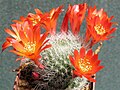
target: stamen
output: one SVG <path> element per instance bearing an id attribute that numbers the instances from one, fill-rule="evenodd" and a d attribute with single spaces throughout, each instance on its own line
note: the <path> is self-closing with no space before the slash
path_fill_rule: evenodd
<path id="1" fill-rule="evenodd" d="M 105 33 L 106 33 L 106 31 L 102 25 L 100 24 L 95 26 L 94 27 L 94 28 L 97 33 L 97 34 L 102 35 Z"/>
<path id="2" fill-rule="evenodd" d="M 85 59 L 80 59 L 79 62 L 80 69 L 84 72 L 88 72 L 88 71 L 92 70 L 92 66 L 90 64 L 89 60 L 84 58 Z"/>
<path id="3" fill-rule="evenodd" d="M 35 52 L 36 42 L 35 43 L 31 42 L 29 42 L 25 44 L 24 50 L 27 52 L 34 53 Z"/>
<path id="4" fill-rule="evenodd" d="M 38 19 L 33 19 L 32 22 L 33 22 L 33 26 L 37 24 L 41 19 L 40 16 L 36 16 L 37 18 Z"/>

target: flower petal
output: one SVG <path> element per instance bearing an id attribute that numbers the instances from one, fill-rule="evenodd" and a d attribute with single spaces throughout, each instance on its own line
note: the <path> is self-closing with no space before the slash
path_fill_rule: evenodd
<path id="1" fill-rule="evenodd" d="M 5 32 L 12 36 L 12 37 L 16 38 L 17 37 L 15 33 L 9 29 L 5 29 Z"/>
<path id="2" fill-rule="evenodd" d="M 23 51 L 24 53 L 24 48 L 18 41 L 14 41 L 16 42 L 12 43 L 13 48 L 14 48 L 18 51 L 22 53 Z"/>
<path id="3" fill-rule="evenodd" d="M 10 50 L 10 52 L 14 53 L 20 56 L 26 56 L 26 55 L 20 52 L 18 52 L 15 50 Z"/>
<path id="4" fill-rule="evenodd" d="M 8 47 L 12 45 L 10 42 L 7 41 L 3 43 L 2 46 L 2 52 Z"/>
<path id="5" fill-rule="evenodd" d="M 90 60 L 91 63 L 94 63 L 97 59 L 98 61 L 98 54 L 94 54 Z"/>
<path id="6" fill-rule="evenodd" d="M 84 75 L 84 77 L 86 77 L 89 81 L 94 82 L 96 82 L 96 80 L 90 76 Z"/>
<path id="7" fill-rule="evenodd" d="M 24 44 L 28 42 L 29 41 L 24 32 L 25 31 L 20 30 L 19 33 L 21 39 Z"/>
<path id="8" fill-rule="evenodd" d="M 95 68 L 92 72 L 94 74 L 98 72 L 99 71 L 105 67 L 103 66 L 99 66 Z"/>
<path id="9" fill-rule="evenodd" d="M 85 48 L 83 46 L 80 50 L 80 57 L 83 58 L 84 58 L 85 54 Z"/>
<path id="10" fill-rule="evenodd" d="M 70 61 L 73 65 L 74 67 L 75 65 L 75 59 L 70 55 L 69 57 Z"/>
<path id="11" fill-rule="evenodd" d="M 91 58 L 93 53 L 92 49 L 88 50 L 87 55 L 86 53 L 86 58 Z"/>

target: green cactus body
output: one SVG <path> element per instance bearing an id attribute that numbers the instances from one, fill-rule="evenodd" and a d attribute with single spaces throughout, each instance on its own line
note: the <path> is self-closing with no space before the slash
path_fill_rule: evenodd
<path id="1" fill-rule="evenodd" d="M 82 45 L 83 42 L 82 42 L 81 38 L 77 36 L 78 37 L 74 36 L 70 31 L 68 34 L 60 33 L 59 35 L 59 33 L 54 36 L 50 36 L 49 38 L 49 42 L 46 44 L 50 44 L 53 46 L 45 50 L 41 53 L 42 58 L 39 61 L 46 67 L 43 69 L 39 68 L 38 66 L 34 64 L 35 63 L 27 58 L 21 61 L 21 65 L 25 66 L 23 64 L 31 62 L 29 64 L 23 68 L 21 70 L 18 76 L 20 80 L 18 80 L 22 83 L 18 83 L 18 87 L 22 90 L 21 88 L 29 87 L 29 90 L 84 90 L 83 88 L 90 83 L 86 78 L 82 77 L 83 78 L 77 77 L 73 77 L 73 73 L 71 72 L 75 69 L 74 68 L 70 62 L 69 57 L 69 55 L 73 55 L 73 53 L 74 49 L 75 49 L 79 50 Z M 37 79 L 34 78 L 32 74 L 34 72 L 38 73 L 38 75 Z M 27 86 L 24 86 L 25 84 Z M 21 86 L 22 84 L 23 86 Z M 85 90 L 87 90 L 86 88 Z"/>
<path id="2" fill-rule="evenodd" d="M 49 43 L 53 46 L 50 48 L 49 48 L 41 53 L 42 59 L 45 63 L 44 62 L 45 66 L 49 69 L 48 70 L 54 71 L 54 74 L 57 75 L 58 75 L 56 79 L 53 80 L 55 81 L 50 83 L 54 83 L 55 86 L 60 86 L 59 87 L 59 88 L 69 90 L 67 89 L 72 90 L 70 89 L 74 90 L 78 90 L 88 83 L 88 81 L 83 77 L 84 78 L 77 77 L 73 79 L 72 76 L 72 70 L 74 69 L 71 64 L 69 59 L 69 55 L 73 54 L 74 49 L 80 49 L 80 48 L 82 44 L 82 40 L 80 38 L 76 37 L 70 32 L 67 34 L 62 33 L 58 34 L 54 35 L 56 36 L 52 36 L 48 39 L 50 39 L 48 43 Z M 60 80 L 57 79 L 62 79 Z M 55 84 L 56 82 L 56 85 Z"/>

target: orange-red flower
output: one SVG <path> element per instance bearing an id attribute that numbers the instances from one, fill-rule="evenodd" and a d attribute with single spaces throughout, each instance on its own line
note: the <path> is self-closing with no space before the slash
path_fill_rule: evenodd
<path id="1" fill-rule="evenodd" d="M 20 16 L 20 20 L 13 20 L 13 22 L 21 24 L 25 22 L 26 21 L 26 17 L 22 16 Z"/>
<path id="2" fill-rule="evenodd" d="M 42 13 L 39 9 L 35 9 L 36 14 L 30 13 L 26 16 L 28 17 L 24 17 L 22 16 L 21 15 L 20 20 L 13 20 L 13 22 L 22 23 L 24 23 L 26 21 L 30 22 L 28 23 L 31 24 L 31 27 L 37 25 L 37 26 L 41 26 L 45 28 L 47 32 L 48 32 L 52 35 L 54 35 L 56 32 L 56 26 L 58 17 L 62 10 L 62 7 L 64 6 L 60 6 L 57 8 L 53 8 L 50 12 Z"/>
<path id="3" fill-rule="evenodd" d="M 2 51 L 3 51 L 8 47 L 12 45 L 11 42 L 12 41 L 14 40 L 21 41 L 19 34 L 20 29 L 21 30 L 25 30 L 21 28 L 23 28 L 24 27 L 22 26 L 27 27 L 29 26 L 25 26 L 29 24 L 24 23 L 24 25 L 22 24 L 15 23 L 17 24 L 13 24 L 11 25 L 12 29 L 13 30 L 7 29 L 9 28 L 5 29 L 5 32 L 12 36 L 13 37 L 7 37 L 5 42 L 3 43 L 2 47 Z"/>
<path id="4" fill-rule="evenodd" d="M 84 4 L 74 5 L 73 6 L 69 5 L 68 9 L 65 16 L 61 27 L 61 31 L 66 33 L 67 31 L 68 33 L 68 19 L 70 22 L 70 24 L 72 32 L 74 35 L 78 35 L 79 31 L 80 31 L 80 27 L 84 18 L 87 7 L 87 5 L 85 2 Z"/>
<path id="5" fill-rule="evenodd" d="M 29 25 L 27 21 L 22 24 L 20 24 L 20 26 L 16 28 L 17 30 L 17 34 L 18 34 L 21 41 L 17 40 L 16 38 L 12 39 L 10 39 L 8 40 L 14 49 L 9 51 L 12 52 L 20 56 L 22 56 L 30 59 L 34 61 L 35 63 L 36 64 L 41 68 L 45 67 L 41 64 L 40 65 L 39 59 L 41 56 L 40 57 L 40 52 L 51 46 L 49 43 L 49 45 L 45 45 L 48 41 L 49 40 L 46 40 L 46 36 L 47 38 L 48 34 L 47 32 L 42 35 L 40 32 L 40 27 L 34 28 L 29 27 Z M 9 34 L 11 34 L 10 32 Z"/>
<path id="6" fill-rule="evenodd" d="M 54 8 L 49 12 L 44 13 L 43 17 L 44 19 L 42 23 L 43 27 L 52 35 L 55 35 L 56 31 L 57 20 L 60 13 L 61 13 L 62 9 L 63 6 L 59 6 L 58 8 Z"/>
<path id="7" fill-rule="evenodd" d="M 28 21 L 30 21 L 33 26 L 35 26 L 35 25 L 40 23 L 42 19 L 43 14 L 39 9 L 35 9 L 36 14 L 30 13 L 29 13 L 27 17 Z"/>
<path id="8" fill-rule="evenodd" d="M 71 62 L 75 69 L 73 72 L 74 74 L 80 77 L 84 76 L 85 77 L 90 81 L 95 82 L 97 81 L 91 77 L 95 74 L 97 73 L 95 72 L 97 72 L 103 68 L 103 66 L 99 66 L 100 62 L 100 60 L 98 60 L 98 54 L 94 54 L 92 50 L 91 49 L 87 51 L 86 51 L 84 47 L 83 46 L 80 50 L 80 52 L 79 52 L 76 50 L 74 50 L 74 56 L 73 58 L 70 54 L 69 58 Z"/>
<path id="9" fill-rule="evenodd" d="M 30 25 L 32 27 L 38 24 L 39 24 L 39 27 L 42 20 L 43 18 L 44 20 L 43 15 L 43 14 L 39 9 L 35 9 L 36 14 L 30 13 L 28 13 L 27 17 L 22 16 L 21 15 L 20 20 L 14 20 L 12 21 L 16 23 L 23 24 L 26 20 Z"/>
<path id="10" fill-rule="evenodd" d="M 113 22 L 111 22 L 111 21 L 113 17 L 112 15 L 110 18 L 109 18 L 106 12 L 102 9 L 101 8 L 98 12 L 96 8 L 97 7 L 91 7 L 88 9 L 87 24 L 86 37 L 85 35 L 86 39 L 86 43 L 87 42 L 91 39 L 89 38 L 92 38 L 92 43 L 94 44 L 100 41 L 108 40 L 110 37 L 111 39 L 110 34 L 111 34 L 117 29 L 115 28 L 111 28 L 113 24 Z"/>

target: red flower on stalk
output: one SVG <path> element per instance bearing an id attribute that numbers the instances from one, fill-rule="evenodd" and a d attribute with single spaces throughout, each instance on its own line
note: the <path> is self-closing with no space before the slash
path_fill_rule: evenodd
<path id="1" fill-rule="evenodd" d="M 25 22 L 24 21 L 23 26 L 20 24 L 21 26 L 16 29 L 18 29 L 17 32 L 19 35 L 21 41 L 16 40 L 16 38 L 12 39 L 9 40 L 11 41 L 9 41 L 12 46 L 14 49 L 9 51 L 12 52 L 20 56 L 22 56 L 30 59 L 35 62 L 35 64 L 39 66 L 40 68 L 44 68 L 44 66 L 39 62 L 39 58 L 41 58 L 40 53 L 47 48 L 51 47 L 50 43 L 49 45 L 44 45 L 49 41 L 47 40 L 46 39 L 48 35 L 48 34 L 47 32 L 42 35 L 41 35 L 40 31 L 40 27 L 30 28 L 28 24 L 28 22 Z M 24 23 L 26 24 L 25 26 Z"/>
<path id="2" fill-rule="evenodd" d="M 68 21 L 70 21 L 70 23 L 71 29 L 73 34 L 76 35 L 79 33 L 80 29 L 80 27 L 84 18 L 87 7 L 87 5 L 85 2 L 84 4 L 74 5 L 73 6 L 69 5 L 68 9 L 64 18 L 63 23 L 62 21 L 61 31 L 67 33 L 68 31 Z"/>
<path id="3" fill-rule="evenodd" d="M 85 41 L 87 42 L 91 39 L 89 38 L 92 38 L 92 44 L 94 44 L 100 41 L 102 41 L 107 40 L 111 38 L 110 35 L 111 34 L 116 30 L 116 28 L 112 28 L 112 25 L 115 23 L 110 21 L 113 19 L 113 16 L 112 16 L 109 18 L 106 12 L 102 9 L 101 8 L 98 12 L 96 8 L 97 7 L 91 7 L 88 9 L 87 24 L 86 37 L 85 35 L 86 39 Z"/>
<path id="4" fill-rule="evenodd" d="M 101 61 L 99 60 L 98 59 L 98 54 L 94 54 L 92 50 L 91 49 L 86 52 L 85 48 L 82 47 L 80 50 L 80 52 L 79 52 L 76 50 L 74 50 L 74 56 L 73 58 L 70 54 L 69 58 L 71 62 L 75 69 L 73 72 L 74 74 L 80 77 L 84 76 L 85 77 L 90 81 L 95 82 L 97 81 L 91 77 L 95 74 L 97 73 L 95 72 L 97 72 L 103 68 L 105 66 L 99 66 L 99 65 Z"/>

